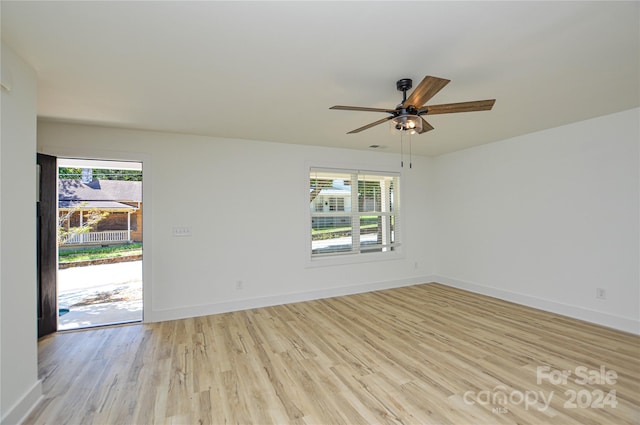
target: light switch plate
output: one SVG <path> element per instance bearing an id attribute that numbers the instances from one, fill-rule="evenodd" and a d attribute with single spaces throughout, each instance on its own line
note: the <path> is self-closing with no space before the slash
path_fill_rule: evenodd
<path id="1" fill-rule="evenodd" d="M 188 237 L 192 236 L 192 234 L 191 227 L 185 226 L 174 226 L 173 229 L 173 236 L 176 237 Z"/>

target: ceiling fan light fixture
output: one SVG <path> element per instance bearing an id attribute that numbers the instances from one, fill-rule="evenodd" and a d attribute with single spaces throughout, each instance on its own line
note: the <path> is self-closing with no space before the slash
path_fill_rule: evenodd
<path id="1" fill-rule="evenodd" d="M 392 133 L 396 133 L 400 131 L 406 131 L 410 134 L 418 134 L 422 132 L 423 127 L 422 123 L 422 119 L 417 115 L 399 115 L 390 120 L 390 125 Z"/>

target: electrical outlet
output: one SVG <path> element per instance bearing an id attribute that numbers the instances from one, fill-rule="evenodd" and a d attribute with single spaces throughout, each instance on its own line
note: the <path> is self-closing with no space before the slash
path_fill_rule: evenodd
<path id="1" fill-rule="evenodd" d="M 242 290 L 243 288 L 243 281 L 241 280 L 237 280 L 236 283 L 236 290 Z"/>
<path id="2" fill-rule="evenodd" d="M 172 233 L 174 237 L 188 237 L 192 236 L 191 227 L 181 226 L 174 226 L 172 230 Z"/>
<path id="3" fill-rule="evenodd" d="M 596 288 L 596 298 L 601 299 L 606 299 L 606 292 L 604 288 Z"/>

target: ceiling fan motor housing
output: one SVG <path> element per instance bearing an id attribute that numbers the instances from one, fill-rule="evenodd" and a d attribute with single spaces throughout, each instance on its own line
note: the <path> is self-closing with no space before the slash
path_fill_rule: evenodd
<path id="1" fill-rule="evenodd" d="M 398 91 L 404 91 L 408 90 L 412 88 L 412 79 L 406 78 L 405 79 L 401 79 L 397 81 L 396 86 Z"/>

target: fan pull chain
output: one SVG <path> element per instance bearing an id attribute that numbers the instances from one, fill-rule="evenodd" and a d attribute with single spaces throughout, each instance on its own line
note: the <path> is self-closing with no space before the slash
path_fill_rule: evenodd
<path id="1" fill-rule="evenodd" d="M 410 133 L 409 138 L 409 168 L 412 168 L 412 136 Z"/>
<path id="2" fill-rule="evenodd" d="M 404 165 L 403 162 L 404 157 L 403 144 L 403 133 L 402 131 L 400 132 L 401 138 L 401 167 L 402 169 Z"/>

